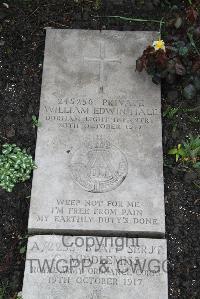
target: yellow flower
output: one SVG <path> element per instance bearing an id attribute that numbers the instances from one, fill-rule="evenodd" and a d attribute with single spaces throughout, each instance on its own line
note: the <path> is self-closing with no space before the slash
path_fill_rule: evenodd
<path id="1" fill-rule="evenodd" d="M 160 49 L 161 49 L 165 51 L 165 44 L 163 40 L 159 39 L 159 40 L 153 42 L 153 47 L 154 47 L 156 51 Z"/>

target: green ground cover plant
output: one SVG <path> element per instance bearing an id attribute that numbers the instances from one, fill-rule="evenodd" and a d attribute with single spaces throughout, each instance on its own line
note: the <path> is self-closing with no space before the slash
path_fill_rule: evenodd
<path id="1" fill-rule="evenodd" d="M 36 166 L 33 160 L 31 154 L 30 156 L 24 148 L 23 150 L 14 144 L 4 144 L 2 147 L 2 152 L 0 155 L 0 187 L 7 191 L 8 192 L 12 192 L 12 191 L 16 184 L 20 182 L 24 182 L 29 179 L 31 174 L 32 170 L 36 168 Z"/>
<path id="2" fill-rule="evenodd" d="M 182 166 L 191 167 L 196 169 L 200 169 L 200 136 L 191 136 L 190 134 L 190 136 L 186 141 L 181 144 L 178 144 L 178 146 L 169 150 L 168 154 L 173 155 L 175 156 L 176 162 L 179 162 Z"/>

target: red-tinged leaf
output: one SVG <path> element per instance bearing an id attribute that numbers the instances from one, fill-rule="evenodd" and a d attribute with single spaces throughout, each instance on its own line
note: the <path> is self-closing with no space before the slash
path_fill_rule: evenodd
<path id="1" fill-rule="evenodd" d="M 197 10 L 192 7 L 189 7 L 186 12 L 186 17 L 189 22 L 193 24 L 197 21 L 199 15 L 197 11 Z"/>
<path id="2" fill-rule="evenodd" d="M 143 54 L 146 55 L 155 53 L 155 51 L 154 47 L 150 46 L 149 46 L 144 50 Z"/>
<path id="3" fill-rule="evenodd" d="M 136 70 L 140 72 L 144 69 L 146 69 L 149 59 L 150 61 L 151 56 L 155 54 L 155 50 L 154 47 L 150 46 L 148 46 L 143 52 L 142 56 L 136 61 Z"/>
<path id="4" fill-rule="evenodd" d="M 155 63 L 158 67 L 162 67 L 162 68 L 167 66 L 168 60 L 168 58 L 165 51 L 161 49 L 157 51 L 156 51 L 154 55 L 155 55 Z"/>
<path id="5" fill-rule="evenodd" d="M 167 66 L 168 60 L 168 56 L 167 58 L 166 54 L 164 50 L 159 50 L 159 52 L 158 50 L 156 54 L 156 58 L 155 62 L 158 66 L 165 67 Z"/>

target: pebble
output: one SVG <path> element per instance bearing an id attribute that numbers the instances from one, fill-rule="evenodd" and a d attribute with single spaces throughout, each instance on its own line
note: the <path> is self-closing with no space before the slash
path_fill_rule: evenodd
<path id="1" fill-rule="evenodd" d="M 15 136 L 15 129 L 12 127 L 7 127 L 6 130 L 6 134 L 7 138 L 11 138 Z"/>

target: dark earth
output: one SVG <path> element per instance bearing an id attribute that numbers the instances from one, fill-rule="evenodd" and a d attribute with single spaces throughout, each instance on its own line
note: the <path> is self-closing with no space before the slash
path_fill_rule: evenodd
<path id="1" fill-rule="evenodd" d="M 45 36 L 45 27 L 64 28 L 131 30 L 159 30 L 159 24 L 150 22 L 127 22 L 114 18 L 99 17 L 114 15 L 159 20 L 167 15 L 172 5 L 177 5 L 179 10 L 183 10 L 186 1 L 132 0 L 83 1 L 77 0 L 24 0 L 0 1 L 0 102 L 0 145 L 7 143 L 15 143 L 22 148 L 26 148 L 34 157 L 36 138 L 36 130 L 32 124 L 32 115 L 38 115 L 39 107 Z M 184 111 L 180 110 L 174 118 L 163 117 L 164 178 L 165 182 L 166 226 L 168 244 L 169 298 L 194 299 L 200 299 L 199 274 L 199 265 L 200 249 L 199 245 L 200 213 L 200 184 L 198 174 L 191 170 L 183 172 L 175 162 L 173 158 L 167 155 L 168 150 L 184 140 L 190 134 L 197 135 L 199 128 L 199 114 L 200 98 L 190 101 L 183 100 L 179 95 L 175 86 L 162 83 L 162 103 L 164 112 L 169 104 L 175 107 L 183 107 Z M 31 188 L 31 180 L 17 185 L 12 194 L 0 189 L 0 234 L 1 238 L 0 255 L 0 299 L 15 298 L 18 291 L 22 290 L 22 284 L 27 237 L 27 227 Z M 184 110 L 197 108 L 193 111 L 187 112 Z"/>

